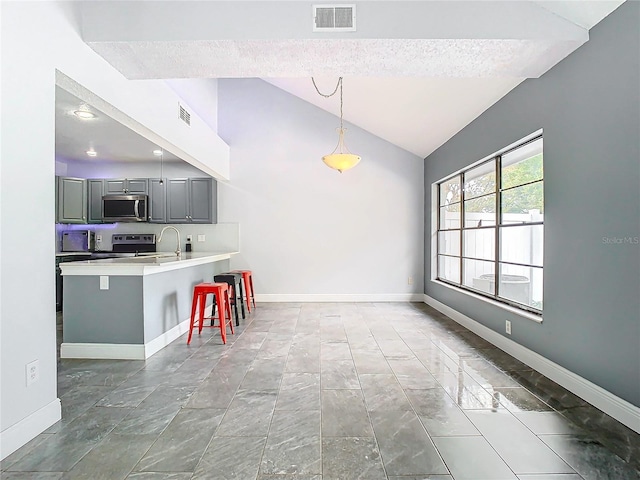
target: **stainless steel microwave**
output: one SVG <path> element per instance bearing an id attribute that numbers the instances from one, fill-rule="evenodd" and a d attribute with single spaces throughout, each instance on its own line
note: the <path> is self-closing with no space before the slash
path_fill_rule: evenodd
<path id="1" fill-rule="evenodd" d="M 148 195 L 110 195 L 102 197 L 103 207 L 103 221 L 110 222 L 144 222 L 148 221 Z"/>

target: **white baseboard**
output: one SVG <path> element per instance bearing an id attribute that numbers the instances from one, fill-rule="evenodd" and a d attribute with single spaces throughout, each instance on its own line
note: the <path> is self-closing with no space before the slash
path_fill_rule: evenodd
<path id="1" fill-rule="evenodd" d="M 346 302 L 423 302 L 423 294 L 417 293 L 408 293 L 406 294 L 259 294 L 255 295 L 255 301 L 268 303 L 275 302 L 289 303 L 296 302 L 305 303 Z"/>
<path id="2" fill-rule="evenodd" d="M 62 343 L 60 353 L 61 358 L 89 359 L 115 359 L 138 360 L 143 360 L 146 358 L 145 353 L 145 345 L 141 344 L 114 344 L 92 343 Z"/>
<path id="3" fill-rule="evenodd" d="M 187 319 L 145 345 L 144 344 L 145 359 L 150 357 L 168 345 L 183 334 L 189 331 L 190 319 Z M 204 315 L 208 316 L 211 314 L 206 314 Z"/>
<path id="4" fill-rule="evenodd" d="M 145 360 L 165 347 L 185 333 L 189 330 L 190 319 L 186 319 L 166 332 L 145 344 L 115 344 L 93 343 L 62 343 L 61 348 L 61 358 L 108 359 Z M 211 312 L 212 306 L 208 306 L 205 311 L 205 316 L 210 316 Z"/>
<path id="5" fill-rule="evenodd" d="M 57 397 L 56 399 L 17 423 L 0 432 L 0 459 L 3 459 L 34 438 L 55 423 L 61 419 L 61 405 L 60 401 Z"/>
<path id="6" fill-rule="evenodd" d="M 640 408 L 635 406 L 597 385 L 535 352 L 515 342 L 448 306 L 425 294 L 424 302 L 507 353 L 534 369 L 622 423 L 640 434 Z"/>

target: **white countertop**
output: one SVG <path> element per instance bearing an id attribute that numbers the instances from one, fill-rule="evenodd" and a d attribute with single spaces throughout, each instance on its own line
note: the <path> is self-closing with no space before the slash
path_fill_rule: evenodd
<path id="1" fill-rule="evenodd" d="M 163 252 L 135 257 L 115 258 L 94 260 L 78 261 L 61 263 L 60 266 L 63 276 L 138 276 L 161 273 L 173 270 L 195 266 L 228 259 L 238 251 L 226 251 L 224 252 L 183 252 L 179 257 L 172 253 Z"/>

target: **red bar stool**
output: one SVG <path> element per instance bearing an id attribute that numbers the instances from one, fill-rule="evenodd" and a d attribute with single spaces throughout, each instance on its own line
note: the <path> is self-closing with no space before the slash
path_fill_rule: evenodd
<path id="1" fill-rule="evenodd" d="M 244 285 L 244 291 L 246 296 L 246 300 L 248 311 L 251 312 L 251 303 L 253 303 L 254 310 L 255 308 L 254 291 L 252 277 L 252 270 L 234 270 L 230 273 L 238 273 L 242 274 L 243 281 Z"/>
<path id="2" fill-rule="evenodd" d="M 227 315 L 229 320 L 228 321 L 232 335 L 234 332 L 230 304 L 228 284 L 224 283 L 200 283 L 195 286 L 193 295 L 189 334 L 187 344 L 191 342 L 193 331 L 195 325 L 196 311 L 199 306 L 198 327 L 198 333 L 200 334 L 204 326 L 204 313 L 206 305 L 206 298 L 209 293 L 215 295 L 214 312 L 217 303 L 219 326 L 223 343 L 226 344 L 226 333 Z M 208 327 L 214 327 L 215 314 L 209 317 L 212 321 Z"/>

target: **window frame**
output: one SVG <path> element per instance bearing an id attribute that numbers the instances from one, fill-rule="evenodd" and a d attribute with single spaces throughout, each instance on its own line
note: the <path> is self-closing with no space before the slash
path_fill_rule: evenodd
<path id="1" fill-rule="evenodd" d="M 544 220 L 521 223 L 503 223 L 502 201 L 503 193 L 511 190 L 538 183 L 542 185 L 544 199 L 544 165 L 541 178 L 502 188 L 502 158 L 507 154 L 539 140 L 543 140 L 543 134 L 541 130 L 498 152 L 453 173 L 434 183 L 436 208 L 431 210 L 436 214 L 435 229 L 435 266 L 433 279 L 465 292 L 473 294 L 521 311 L 541 321 L 544 305 L 541 309 L 504 297 L 500 295 L 500 272 L 503 265 L 529 268 L 532 272 L 538 269 L 542 274 L 544 287 L 544 260 L 538 266 L 532 259 L 530 264 L 502 260 L 501 250 L 503 229 L 507 228 L 527 226 L 527 227 L 544 226 Z M 494 161 L 495 186 L 493 192 L 485 192 L 480 195 L 471 196 L 471 200 L 495 195 L 494 211 L 495 219 L 493 225 L 483 226 L 466 226 L 465 202 L 466 198 L 465 189 L 466 173 Z M 449 204 L 443 202 L 441 185 L 456 178 L 460 186 L 459 199 L 454 204 L 460 204 L 460 214 L 458 228 L 442 228 L 441 209 Z M 465 260 L 488 262 L 493 263 L 493 294 L 465 284 Z M 494 251 L 492 260 L 465 255 L 465 232 L 488 230 L 493 232 Z M 457 256 L 450 253 L 442 253 L 441 232 L 459 232 L 459 247 Z M 441 276 L 441 257 L 458 259 L 458 282 Z M 529 282 L 533 283 L 533 275 Z"/>

